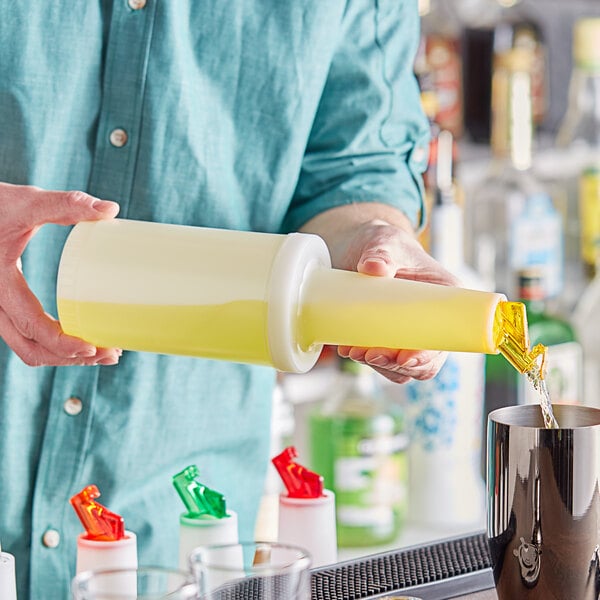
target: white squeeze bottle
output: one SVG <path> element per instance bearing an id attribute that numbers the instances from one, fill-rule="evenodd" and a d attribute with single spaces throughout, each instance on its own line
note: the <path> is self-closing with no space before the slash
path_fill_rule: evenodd
<path id="1" fill-rule="evenodd" d="M 204 357 L 246 363 L 271 365 L 283 372 L 307 372 L 315 363 L 324 344 L 496 353 L 501 350 L 521 373 L 531 366 L 523 304 L 508 302 L 502 294 L 390 278 L 374 277 L 331 268 L 329 253 L 324 241 L 316 235 L 299 233 L 281 235 L 114 219 L 79 223 L 73 228 L 64 247 L 58 271 L 57 302 L 59 319 L 64 332 L 100 346 L 131 350 Z"/>
<path id="2" fill-rule="evenodd" d="M 17 600 L 15 568 L 15 557 L 7 552 L 3 552 L 0 545 L 0 600 Z"/>

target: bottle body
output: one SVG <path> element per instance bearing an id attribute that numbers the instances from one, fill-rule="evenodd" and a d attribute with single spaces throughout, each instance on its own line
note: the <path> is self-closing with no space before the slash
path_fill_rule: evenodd
<path id="1" fill-rule="evenodd" d="M 412 380 L 406 384 L 406 416 L 410 442 L 408 450 L 409 466 L 409 521 L 447 531 L 468 529 L 475 530 L 483 526 L 485 507 L 485 486 L 480 467 L 482 443 L 484 391 L 484 355 L 454 351 L 448 354 L 446 361 L 435 378 L 425 381 Z M 454 195 L 454 185 L 438 189 L 437 200 L 430 213 L 431 231 L 431 254 L 469 289 L 486 290 L 486 284 L 464 261 L 463 212 Z M 447 158 L 441 157 L 443 163 L 451 157 L 451 145 L 447 143 Z"/>
<path id="2" fill-rule="evenodd" d="M 300 350 L 294 342 L 292 306 L 297 306 L 297 293 L 305 271 L 311 263 L 329 265 L 329 254 L 323 241 L 315 236 L 264 234 L 120 220 L 77 224 L 67 240 L 59 268 L 57 295 L 59 318 L 65 332 L 80 337 L 100 346 L 115 346 L 133 350 L 204 357 L 256 364 L 273 364 L 282 370 L 302 371 L 312 367 L 321 349 L 315 346 Z"/>
<path id="3" fill-rule="evenodd" d="M 568 106 L 557 135 L 556 144 L 564 156 L 568 170 L 564 174 L 563 179 L 566 189 L 569 258 L 573 269 L 583 266 L 584 277 L 577 281 L 575 298 L 579 297 L 586 283 L 593 278 L 600 255 L 598 240 L 600 239 L 600 18 L 582 18 L 576 22 L 573 34 L 573 70 L 569 87 Z"/>
<path id="4" fill-rule="evenodd" d="M 66 242 L 59 269 L 57 295 L 59 318 L 64 331 L 101 346 L 120 347 L 124 349 L 177 354 L 270 365 L 282 371 L 305 372 L 315 364 L 323 344 L 489 352 L 499 351 L 494 329 L 496 308 L 506 298 L 501 295 L 407 280 L 373 277 L 330 268 L 328 251 L 322 238 L 307 234 L 279 235 L 118 220 L 77 224 Z"/>
<path id="5" fill-rule="evenodd" d="M 492 288 L 513 297 L 516 293 L 516 274 L 519 269 L 536 266 L 544 269 L 548 296 L 553 297 L 560 295 L 564 286 L 564 260 L 563 221 L 551 198 L 532 172 L 532 138 L 531 79 L 528 69 L 529 59 L 526 53 L 515 49 L 495 59 L 498 64 L 494 77 L 494 106 L 492 134 L 492 146 L 494 157 L 488 174 L 473 195 L 468 205 L 469 241 L 469 261 Z"/>
<path id="6" fill-rule="evenodd" d="M 596 274 L 595 278 L 589 284 L 583 293 L 573 312 L 573 324 L 583 351 L 583 403 L 589 406 L 600 407 L 600 340 L 597 329 L 597 324 L 600 317 L 600 274 Z"/>
<path id="7" fill-rule="evenodd" d="M 453 2 L 446 0 L 420 0 L 421 26 L 421 37 L 416 64 L 423 60 L 427 65 L 428 83 L 438 100 L 434 118 L 436 123 L 443 129 L 450 131 L 458 139 L 463 132 L 462 66 L 460 45 L 461 41 L 461 24 L 453 8 Z"/>
<path id="8" fill-rule="evenodd" d="M 17 600 L 15 567 L 15 561 L 14 556 L 6 552 L 0 552 L 0 597 L 4 600 Z"/>
<path id="9" fill-rule="evenodd" d="M 323 401 L 322 406 L 309 417 L 309 433 L 312 468 L 322 474 L 326 487 L 332 489 L 336 498 L 336 522 L 338 547 L 374 546 L 393 541 L 399 533 L 404 522 L 407 508 L 407 442 L 401 415 L 388 408 L 374 386 L 375 374 L 366 367 L 345 361 L 347 371 L 341 375 L 336 395 Z"/>
<path id="10" fill-rule="evenodd" d="M 525 49 L 531 57 L 529 72 L 532 82 L 532 98 L 533 122 L 537 125 L 543 121 L 547 110 L 547 75 L 545 43 L 541 28 L 537 21 L 515 2 L 509 7 L 504 2 L 502 7 L 496 0 L 483 0 L 472 5 L 472 14 L 464 14 L 465 25 L 463 30 L 462 43 L 464 113 L 465 129 L 471 140 L 477 143 L 489 143 L 492 133 L 492 80 L 494 76 L 496 57 L 515 48 Z"/>

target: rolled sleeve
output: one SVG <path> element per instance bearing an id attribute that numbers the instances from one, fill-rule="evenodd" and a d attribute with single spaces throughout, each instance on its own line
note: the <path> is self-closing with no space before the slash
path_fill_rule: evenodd
<path id="1" fill-rule="evenodd" d="M 414 57 L 418 43 L 420 26 L 416 0 L 356 0 L 349 2 L 343 21 L 341 40 L 333 59 L 312 128 L 295 193 L 284 223 L 285 231 L 294 231 L 321 211 L 337 206 L 357 202 L 380 202 L 393 205 L 406 214 L 417 228 L 424 220 L 422 176 L 427 164 L 428 154 L 429 126 L 421 108 L 418 84 L 413 71 Z"/>

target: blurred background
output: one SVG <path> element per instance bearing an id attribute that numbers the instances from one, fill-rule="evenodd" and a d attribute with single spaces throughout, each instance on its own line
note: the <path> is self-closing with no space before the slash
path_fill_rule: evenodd
<path id="1" fill-rule="evenodd" d="M 547 347 L 547 380 L 551 401 L 600 406 L 600 234 L 600 1 L 594 0 L 419 0 L 422 28 L 421 43 L 414 67 L 432 134 L 429 166 L 424 178 L 427 212 L 421 239 L 428 251 L 462 279 L 465 287 L 498 291 L 526 305 L 531 345 L 542 343 Z M 501 356 L 451 355 L 435 380 L 394 386 L 368 369 L 339 359 L 333 349 L 326 347 L 315 369 L 304 375 L 281 375 L 273 402 L 272 456 L 291 444 L 298 450 L 297 462 L 323 475 L 325 486 L 336 494 L 339 559 L 343 559 L 485 529 L 485 454 L 487 414 L 496 407 L 540 401 L 535 389 Z M 277 497 L 282 484 L 273 469 L 267 483 L 257 537 L 275 539 Z"/>

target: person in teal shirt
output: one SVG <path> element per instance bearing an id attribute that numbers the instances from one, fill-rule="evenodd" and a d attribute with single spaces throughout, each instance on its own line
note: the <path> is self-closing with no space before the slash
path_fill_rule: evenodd
<path id="1" fill-rule="evenodd" d="M 240 515 L 240 538 L 251 539 L 268 463 L 270 413 L 275 374 L 270 368 L 97 347 L 63 334 L 56 319 L 55 285 L 58 260 L 70 225 L 80 221 L 118 217 L 161 222 L 267 232 L 308 231 L 322 236 L 329 246 L 334 266 L 381 276 L 395 276 L 452 284 L 456 282 L 417 243 L 415 232 L 424 220 L 421 177 L 427 161 L 428 126 L 420 107 L 418 87 L 412 70 L 419 30 L 416 0 L 230 0 L 103 0 L 95 2 L 0 2 L 0 418 L 0 542 L 16 559 L 19 600 L 65 600 L 75 568 L 76 538 L 82 529 L 68 499 L 88 484 L 97 484 L 105 504 L 124 517 L 127 528 L 137 533 L 140 564 L 177 565 L 179 501 L 170 477 L 189 464 L 198 464 L 204 483 L 226 495 L 227 505 Z M 433 377 L 443 363 L 444 353 L 340 347 L 340 354 L 369 364 L 396 382 Z"/>

